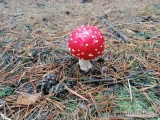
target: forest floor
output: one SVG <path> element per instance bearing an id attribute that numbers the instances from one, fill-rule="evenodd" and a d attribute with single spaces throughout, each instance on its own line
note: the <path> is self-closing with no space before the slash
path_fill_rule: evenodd
<path id="1" fill-rule="evenodd" d="M 139 119 L 160 120 L 160 5 L 159 0 L 93 0 L 90 2 L 81 3 L 80 0 L 0 0 L 0 119 L 9 120 L 64 120 L 126 120 Z M 67 45 L 69 36 L 74 29 L 82 25 L 93 25 L 98 27 L 102 32 L 105 38 L 106 47 L 103 55 L 91 61 L 94 67 L 90 72 L 85 74 L 80 72 L 77 64 L 78 60 L 70 54 Z"/>

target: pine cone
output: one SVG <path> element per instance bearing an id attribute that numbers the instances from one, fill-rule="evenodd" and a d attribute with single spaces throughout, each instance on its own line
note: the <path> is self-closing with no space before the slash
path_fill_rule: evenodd
<path id="1" fill-rule="evenodd" d="M 37 92 L 40 92 L 41 90 L 42 94 L 46 95 L 50 92 L 49 91 L 52 87 L 53 86 L 57 84 L 59 82 L 56 80 L 57 76 L 54 72 L 53 74 L 49 74 L 43 78 L 41 79 L 43 80 L 40 80 L 37 86 Z"/>

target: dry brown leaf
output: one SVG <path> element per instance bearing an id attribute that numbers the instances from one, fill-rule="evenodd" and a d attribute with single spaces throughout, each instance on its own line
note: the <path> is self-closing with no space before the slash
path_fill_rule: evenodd
<path id="1" fill-rule="evenodd" d="M 17 99 L 17 103 L 16 101 L 17 104 L 26 105 L 32 105 L 33 104 L 40 98 L 41 94 L 42 93 L 31 94 L 23 93 L 25 94 L 20 94 Z"/>

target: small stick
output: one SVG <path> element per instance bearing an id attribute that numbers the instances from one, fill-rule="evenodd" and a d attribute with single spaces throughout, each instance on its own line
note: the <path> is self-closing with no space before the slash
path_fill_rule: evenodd
<path id="1" fill-rule="evenodd" d="M 130 43 L 130 41 L 123 33 L 118 30 L 113 26 L 107 22 L 105 15 L 104 14 L 101 18 L 101 20 L 102 20 L 104 25 L 105 25 L 106 28 L 109 28 L 110 31 L 118 37 L 121 39 L 119 40 L 122 40 L 126 43 Z"/>

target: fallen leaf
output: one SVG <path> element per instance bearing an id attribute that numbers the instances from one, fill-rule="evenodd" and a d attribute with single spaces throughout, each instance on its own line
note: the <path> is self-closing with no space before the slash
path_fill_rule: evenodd
<path id="1" fill-rule="evenodd" d="M 20 94 L 17 99 L 17 103 L 16 101 L 17 104 L 26 105 L 32 105 L 33 104 L 40 98 L 41 94 L 42 93 L 31 94 L 23 93 L 25 94 Z"/>

